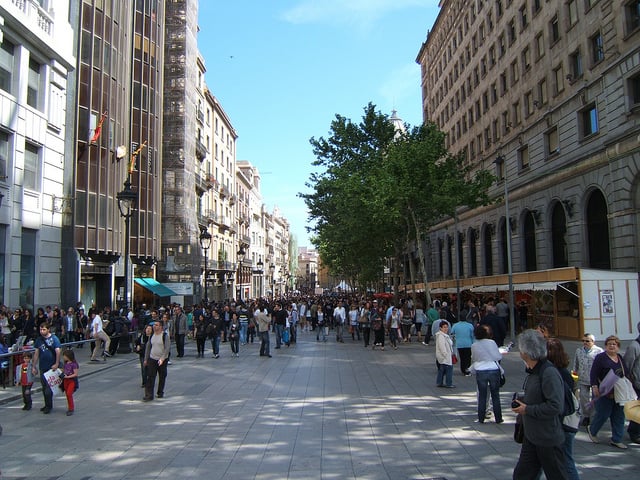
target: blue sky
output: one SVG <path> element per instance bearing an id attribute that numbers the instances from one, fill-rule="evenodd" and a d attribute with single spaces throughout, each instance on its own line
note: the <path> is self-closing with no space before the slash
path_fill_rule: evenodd
<path id="1" fill-rule="evenodd" d="M 200 0 L 198 46 L 205 60 L 207 85 L 223 106 L 239 136 L 237 143 L 237 160 L 248 160 L 262 172 L 262 195 L 270 211 L 276 205 L 288 220 L 300 246 L 311 246 L 305 227 L 308 223 L 307 209 L 297 193 L 305 191 L 314 159 L 309 139 L 328 136 L 331 122 L 337 113 L 359 123 L 365 106 L 370 102 L 387 115 L 395 108 L 402 119 L 413 126 L 421 123 L 420 70 L 415 58 L 438 13 L 437 0 L 237 0 L 230 2 Z"/>

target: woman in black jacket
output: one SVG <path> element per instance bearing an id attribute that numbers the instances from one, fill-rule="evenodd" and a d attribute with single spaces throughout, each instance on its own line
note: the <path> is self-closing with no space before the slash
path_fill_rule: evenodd
<path id="1" fill-rule="evenodd" d="M 153 330 L 151 324 L 148 324 L 140 334 L 137 338 L 135 342 L 135 350 L 139 355 L 140 365 L 141 369 L 142 383 L 141 387 L 145 388 L 146 378 L 146 368 L 144 364 L 144 359 L 145 355 L 146 345 L 150 338 L 153 333 Z"/>

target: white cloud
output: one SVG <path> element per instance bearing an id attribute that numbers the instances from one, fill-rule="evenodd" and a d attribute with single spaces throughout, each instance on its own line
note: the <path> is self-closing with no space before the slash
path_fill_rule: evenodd
<path id="1" fill-rule="evenodd" d="M 302 0 L 301 2 L 284 12 L 282 17 L 285 21 L 295 24 L 327 23 L 334 24 L 345 24 L 365 29 L 371 27 L 373 23 L 390 12 L 411 7 L 429 8 L 431 6 L 425 4 L 425 0 Z M 437 0 L 432 0 L 433 4 L 437 4 Z"/>

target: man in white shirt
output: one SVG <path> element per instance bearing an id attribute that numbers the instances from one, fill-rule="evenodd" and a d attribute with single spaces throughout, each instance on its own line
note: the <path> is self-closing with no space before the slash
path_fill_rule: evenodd
<path id="1" fill-rule="evenodd" d="M 343 301 L 340 301 L 335 309 L 333 313 L 334 321 L 336 328 L 336 341 L 339 342 L 344 343 L 343 336 L 343 326 L 346 319 L 346 311 L 343 305 Z"/>
<path id="2" fill-rule="evenodd" d="M 90 361 L 98 362 L 97 356 L 99 351 L 106 362 L 106 358 L 111 356 L 108 352 L 110 345 L 110 337 L 103 331 L 102 318 L 96 315 L 96 313 L 93 309 L 90 314 L 91 322 L 91 335 L 95 342 L 95 347 L 92 353 Z"/>

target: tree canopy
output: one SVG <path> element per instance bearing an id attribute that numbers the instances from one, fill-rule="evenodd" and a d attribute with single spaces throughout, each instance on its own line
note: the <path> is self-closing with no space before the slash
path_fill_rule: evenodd
<path id="1" fill-rule="evenodd" d="M 312 174 L 307 185 L 313 191 L 300 195 L 306 203 L 313 226 L 308 228 L 313 235 L 312 241 L 318 250 L 322 261 L 334 275 L 342 276 L 363 286 L 381 279 L 385 258 L 400 256 L 413 241 L 420 251 L 423 280 L 427 282 L 421 236 L 443 218 L 455 215 L 457 207 L 464 206 L 473 207 L 488 201 L 487 191 L 493 177 L 484 170 L 473 172 L 464 164 L 462 155 L 452 156 L 445 147 L 445 136 L 435 124 L 429 123 L 414 127 L 405 126 L 405 131 L 397 130 L 387 116 L 377 111 L 375 105 L 369 102 L 359 125 L 338 114 L 331 124 L 329 138 L 310 138 L 316 160 L 313 165 L 320 168 L 321 172 Z"/>

